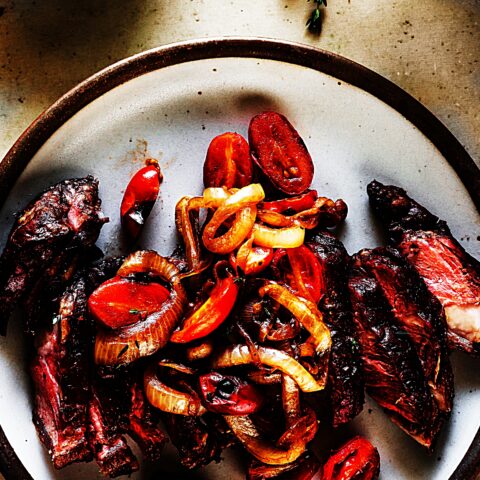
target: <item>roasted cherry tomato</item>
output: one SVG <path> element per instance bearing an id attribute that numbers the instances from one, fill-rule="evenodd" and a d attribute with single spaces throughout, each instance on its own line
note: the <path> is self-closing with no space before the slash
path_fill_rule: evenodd
<path id="1" fill-rule="evenodd" d="M 312 251 L 305 244 L 299 247 L 290 249 L 280 249 L 275 252 L 272 262 L 273 267 L 288 285 L 291 287 L 301 296 L 317 304 L 325 292 L 325 288 L 323 270 L 320 262 Z"/>
<path id="2" fill-rule="evenodd" d="M 162 304 L 169 297 L 170 293 L 166 288 L 157 283 L 144 283 L 117 276 L 101 284 L 90 296 L 88 302 L 89 311 L 96 320 L 105 326 L 114 329 L 135 323 L 145 318 L 150 314 L 159 310 Z"/>
<path id="3" fill-rule="evenodd" d="M 320 468 L 320 464 L 316 457 L 309 453 L 307 453 L 294 462 L 288 464 L 275 466 L 263 464 L 256 460 L 253 460 L 248 469 L 247 480 L 265 480 L 269 479 L 282 480 L 311 480 L 316 474 Z"/>
<path id="4" fill-rule="evenodd" d="M 242 136 L 236 133 L 228 132 L 215 137 L 210 143 L 204 165 L 204 184 L 206 188 L 211 187 L 241 188 L 252 183 L 252 163 L 248 143 Z"/>
<path id="5" fill-rule="evenodd" d="M 272 248 L 267 247 L 253 246 L 253 237 L 252 237 L 239 247 L 239 248 L 235 257 L 233 251 L 230 257 L 230 263 L 235 270 L 239 269 L 246 275 L 256 275 L 265 269 L 270 263 L 273 258 L 274 252 Z"/>
<path id="6" fill-rule="evenodd" d="M 313 178 L 314 168 L 312 160 L 303 141 L 295 129 L 285 117 L 275 112 L 265 112 L 254 117 L 251 121 L 249 127 L 249 140 L 252 158 L 276 188 L 290 195 L 297 195 L 302 193 L 310 187 Z"/>
<path id="7" fill-rule="evenodd" d="M 158 196 L 160 184 L 163 178 L 157 160 L 150 159 L 146 161 L 146 166 L 139 170 L 131 179 L 125 191 L 121 205 L 121 217 L 122 225 L 125 230 L 132 239 L 136 239 L 153 207 Z"/>
<path id="8" fill-rule="evenodd" d="M 235 277 L 228 273 L 224 278 L 218 278 L 217 282 L 212 290 L 208 299 L 185 320 L 181 329 L 173 333 L 170 341 L 174 343 L 185 343 L 193 341 L 208 335 L 221 325 L 229 315 L 235 303 L 239 289 Z"/>
<path id="9" fill-rule="evenodd" d="M 248 415 L 257 412 L 261 407 L 263 403 L 263 398 L 258 390 L 252 385 L 238 377 L 212 372 L 199 377 L 200 390 L 204 406 L 211 412 L 229 415 Z"/>
<path id="10" fill-rule="evenodd" d="M 310 190 L 308 192 L 298 196 L 267 202 L 263 202 L 258 206 L 263 209 L 278 213 L 297 213 L 309 209 L 313 207 L 318 196 L 316 190 Z"/>
<path id="11" fill-rule="evenodd" d="M 357 436 L 346 443 L 328 459 L 323 468 L 322 480 L 373 480 L 378 478 L 380 467 L 380 458 L 377 450 L 369 441 L 362 437 Z"/>

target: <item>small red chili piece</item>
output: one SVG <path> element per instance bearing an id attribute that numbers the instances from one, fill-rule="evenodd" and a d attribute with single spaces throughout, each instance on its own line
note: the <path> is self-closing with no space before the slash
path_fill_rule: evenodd
<path id="1" fill-rule="evenodd" d="M 380 458 L 377 450 L 369 441 L 362 437 L 357 436 L 346 443 L 328 459 L 323 468 L 322 480 L 361 480 L 374 480 L 378 478 L 380 467 Z"/>
<path id="2" fill-rule="evenodd" d="M 183 327 L 179 330 L 173 333 L 170 341 L 174 343 L 187 343 L 209 335 L 223 323 L 230 313 L 235 303 L 239 289 L 236 282 L 236 278 L 229 274 L 224 278 L 219 278 L 211 292 L 209 298 L 195 311 L 184 321 Z"/>
<path id="3" fill-rule="evenodd" d="M 199 376 L 200 391 L 204 405 L 210 412 L 229 415 L 248 415 L 257 412 L 261 407 L 263 403 L 263 398 L 259 391 L 252 385 L 238 377 L 229 375 L 225 375 L 215 372 Z"/>
<path id="4" fill-rule="evenodd" d="M 259 203 L 259 208 L 278 213 L 297 213 L 312 208 L 314 205 L 318 195 L 316 190 L 311 190 L 299 196 L 272 201 Z"/>
<path id="5" fill-rule="evenodd" d="M 136 239 L 152 209 L 158 196 L 160 185 L 163 179 L 158 162 L 152 158 L 146 161 L 146 166 L 140 169 L 132 178 L 126 188 L 121 205 L 121 222 L 124 229 L 132 239 Z"/>
<path id="6" fill-rule="evenodd" d="M 241 188 L 252 183 L 252 176 L 253 170 L 248 143 L 242 136 L 236 133 L 226 132 L 214 138 L 211 142 L 208 149 L 203 171 L 204 184 L 206 188 L 211 187 Z"/>
<path id="7" fill-rule="evenodd" d="M 153 312 L 160 310 L 161 306 L 170 296 L 170 292 L 164 287 L 156 282 L 144 283 L 117 276 L 101 284 L 90 296 L 88 302 L 88 308 L 93 317 L 100 323 L 108 328 L 115 329 L 136 323 L 144 319 Z"/>
<path id="8" fill-rule="evenodd" d="M 295 129 L 284 116 L 275 112 L 264 112 L 252 118 L 249 127 L 249 140 L 252 158 L 276 188 L 290 195 L 297 195 L 302 193 L 310 187 L 313 178 L 314 166 L 310 155 L 302 139 Z"/>

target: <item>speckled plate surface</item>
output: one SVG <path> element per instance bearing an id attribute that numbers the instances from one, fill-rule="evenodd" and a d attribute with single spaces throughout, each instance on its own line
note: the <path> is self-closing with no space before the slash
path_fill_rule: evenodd
<path id="1" fill-rule="evenodd" d="M 183 194 L 200 193 L 202 186 L 202 165 L 210 138 L 229 129 L 245 135 L 250 117 L 263 110 L 273 109 L 284 113 L 300 131 L 315 161 L 314 187 L 323 195 L 346 200 L 350 214 L 340 234 L 350 253 L 384 242 L 368 208 L 365 186 L 372 178 L 401 185 L 422 203 L 448 221 L 455 235 L 470 253 L 480 257 L 479 233 L 480 173 L 461 145 L 433 115 L 407 94 L 388 81 L 361 66 L 330 53 L 298 45 L 263 39 L 214 39 L 179 44 L 149 51 L 109 67 L 75 88 L 43 114 L 18 141 L 0 165 L 0 195 L 4 201 L 0 214 L 0 244 L 3 248 L 15 212 L 47 186 L 64 178 L 92 173 L 100 179 L 104 211 L 112 220 L 103 229 L 98 244 L 108 253 L 118 253 L 120 247 L 118 210 L 125 184 L 147 156 L 159 159 L 165 179 L 160 196 L 140 243 L 167 255 L 175 242 L 173 216 L 175 201 Z M 376 405 L 368 401 L 362 414 L 350 425 L 335 432 L 321 429 L 318 447 L 337 446 L 343 437 L 362 432 L 378 447 L 382 461 L 382 479 L 472 479 L 478 464 L 479 440 L 473 441 L 480 425 L 480 373 L 477 360 L 453 354 L 456 393 L 454 414 L 442 433 L 434 453 L 430 456 L 388 421 Z M 73 465 L 55 472 L 36 435 L 31 419 L 31 396 L 19 321 L 11 320 L 7 339 L 0 339 L 0 366 L 3 382 L 0 394 L 0 424 L 5 434 L 1 440 L 0 462 L 7 478 L 62 479 L 101 479 L 94 463 Z M 238 454 L 226 452 L 226 461 L 184 478 L 235 479 L 245 478 Z M 131 478 L 182 478 L 175 470 L 174 454 L 168 451 L 161 466 L 148 465 Z"/>

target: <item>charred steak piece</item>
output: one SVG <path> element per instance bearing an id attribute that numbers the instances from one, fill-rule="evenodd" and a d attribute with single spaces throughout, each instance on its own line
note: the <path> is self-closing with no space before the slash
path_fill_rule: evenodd
<path id="1" fill-rule="evenodd" d="M 178 451 L 182 465 L 188 469 L 192 469 L 209 464 L 212 460 L 219 461 L 221 452 L 226 445 L 222 439 L 220 432 L 216 430 L 214 425 L 206 419 L 207 415 L 200 417 L 192 417 L 180 415 L 170 414 L 165 416 L 165 422 L 170 439 Z"/>
<path id="2" fill-rule="evenodd" d="M 393 186 L 386 186 L 374 180 L 369 184 L 367 189 L 371 205 L 386 227 L 391 241 L 414 267 L 423 278 L 429 289 L 438 299 L 444 308 L 449 329 L 448 338 L 453 347 L 471 353 L 480 353 L 480 264 L 476 259 L 469 255 L 452 235 L 446 223 L 431 213 L 408 196 L 403 189 Z"/>
<path id="3" fill-rule="evenodd" d="M 330 391 L 330 400 L 333 426 L 337 427 L 348 422 L 361 412 L 364 401 L 364 384 L 360 353 L 353 323 L 352 312 L 347 283 L 347 272 L 349 257 L 342 243 L 329 233 L 317 233 L 307 244 L 315 254 L 322 265 L 325 288 L 325 293 L 320 302 L 319 307 L 330 330 L 332 339 L 332 348 L 330 356 L 328 387 Z"/>
<path id="4" fill-rule="evenodd" d="M 416 350 L 426 381 L 440 413 L 448 416 L 452 409 L 454 388 L 452 371 L 448 355 L 447 340 L 447 329 L 442 307 L 438 301 L 429 291 L 425 284 L 416 271 L 397 251 L 391 248 L 379 248 L 372 250 L 363 250 L 357 254 L 356 260 L 369 274 L 374 276 L 389 304 L 396 321 L 409 336 Z"/>
<path id="5" fill-rule="evenodd" d="M 430 448 L 440 429 L 443 421 L 424 374 L 415 346 L 409 335 L 396 320 L 394 313 L 379 283 L 374 276 L 369 274 L 362 265 L 361 259 L 355 255 L 349 274 L 349 286 L 354 313 L 354 320 L 362 353 L 367 393 L 382 407 L 391 420 L 423 446 Z"/>
<path id="6" fill-rule="evenodd" d="M 9 317 L 14 308 L 59 256 L 73 257 L 75 252 L 92 246 L 98 237 L 101 226 L 107 221 L 101 214 L 98 193 L 98 181 L 91 176 L 79 179 L 65 180 L 51 187 L 28 206 L 26 210 L 18 217 L 11 231 L 0 261 L 0 333 L 5 334 Z"/>
<path id="7" fill-rule="evenodd" d="M 166 437 L 158 426 L 158 419 L 154 408 L 150 406 L 145 397 L 142 381 L 137 381 L 132 384 L 130 388 L 131 396 L 131 406 L 129 414 L 129 419 L 128 432 L 139 446 L 145 459 L 151 461 L 158 461 L 162 452 L 164 444 L 166 443 Z"/>
<path id="8" fill-rule="evenodd" d="M 50 454 L 55 468 L 61 468 L 70 463 L 78 461 L 86 461 L 91 459 L 91 451 L 88 441 L 88 412 L 90 373 L 90 360 L 92 353 L 94 335 L 93 326 L 87 315 L 87 301 L 89 293 L 100 283 L 114 274 L 121 263 L 121 259 L 108 259 L 100 262 L 87 271 L 77 275 L 71 284 L 57 301 L 56 312 L 49 312 L 49 326 L 41 331 L 37 337 L 31 367 L 31 374 L 34 386 L 34 402 L 33 419 L 39 435 Z"/>
<path id="9" fill-rule="evenodd" d="M 111 478 L 130 474 L 139 469 L 138 461 L 128 445 L 125 438 L 122 434 L 128 426 L 128 405 L 122 401 L 128 393 L 128 386 L 123 382 L 115 378 L 105 379 L 96 378 L 91 388 L 91 396 L 89 406 L 90 428 L 90 444 L 97 463 L 102 474 Z"/>

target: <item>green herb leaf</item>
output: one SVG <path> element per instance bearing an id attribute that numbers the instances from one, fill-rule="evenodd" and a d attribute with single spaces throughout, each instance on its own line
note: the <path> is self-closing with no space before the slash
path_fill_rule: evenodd
<path id="1" fill-rule="evenodd" d="M 322 21 L 320 9 L 322 5 L 326 7 L 327 5 L 327 0 L 315 0 L 316 6 L 308 20 L 307 19 L 306 25 L 309 31 L 313 33 L 317 33 L 317 34 L 321 31 Z"/>

